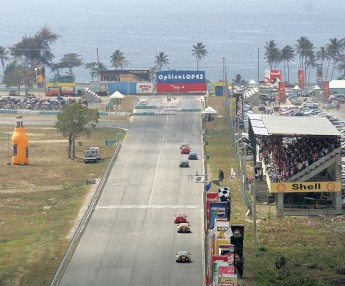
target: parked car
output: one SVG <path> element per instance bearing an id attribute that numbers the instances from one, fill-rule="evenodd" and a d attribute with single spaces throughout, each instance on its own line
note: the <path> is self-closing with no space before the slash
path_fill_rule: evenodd
<path id="1" fill-rule="evenodd" d="M 191 253 L 187 251 L 178 251 L 176 254 L 176 262 L 187 262 L 187 263 L 191 262 Z"/>
<path id="2" fill-rule="evenodd" d="M 177 213 L 176 215 L 175 213 L 174 219 L 174 223 L 187 223 L 187 217 L 186 215 L 181 213 Z"/>
<path id="3" fill-rule="evenodd" d="M 189 161 L 187 160 L 181 160 L 179 164 L 179 167 L 189 167 Z"/>
<path id="4" fill-rule="evenodd" d="M 190 160 L 198 160 L 198 157 L 196 152 L 190 152 L 188 158 Z"/>

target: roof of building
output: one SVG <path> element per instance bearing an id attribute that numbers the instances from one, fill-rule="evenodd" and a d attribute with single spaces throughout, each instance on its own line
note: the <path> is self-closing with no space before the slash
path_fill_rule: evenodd
<path id="1" fill-rule="evenodd" d="M 325 117 L 320 117 L 312 116 L 308 117 L 292 116 L 271 116 L 256 114 L 249 114 L 248 117 L 250 121 L 255 135 L 276 135 L 295 136 L 300 135 L 309 136 L 339 136 L 341 135 L 334 125 Z"/>

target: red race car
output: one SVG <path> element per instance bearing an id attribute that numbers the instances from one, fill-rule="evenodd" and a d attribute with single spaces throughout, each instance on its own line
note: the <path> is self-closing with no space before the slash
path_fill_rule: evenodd
<path id="1" fill-rule="evenodd" d="M 181 150 L 181 154 L 189 154 L 191 151 L 191 149 L 189 145 L 184 145 L 179 149 Z"/>
<path id="2" fill-rule="evenodd" d="M 187 216 L 184 214 L 179 213 L 175 215 L 174 218 L 174 223 L 187 223 Z"/>

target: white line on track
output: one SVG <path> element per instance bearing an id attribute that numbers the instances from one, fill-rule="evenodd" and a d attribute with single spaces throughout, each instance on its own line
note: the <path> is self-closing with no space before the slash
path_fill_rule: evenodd
<path id="1" fill-rule="evenodd" d="M 149 205 L 151 205 L 153 195 L 155 186 L 155 182 L 157 177 L 158 168 L 162 151 L 164 143 L 167 126 L 168 121 L 169 117 L 170 116 L 167 116 L 164 131 L 165 129 L 163 136 L 161 144 L 161 146 L 158 159 L 157 162 L 154 178 L 149 201 Z"/>
<path id="2" fill-rule="evenodd" d="M 200 209 L 203 207 L 200 205 L 110 205 L 108 206 L 96 206 L 95 209 L 144 209 L 151 208 L 162 209 L 166 208 L 173 209 Z"/>

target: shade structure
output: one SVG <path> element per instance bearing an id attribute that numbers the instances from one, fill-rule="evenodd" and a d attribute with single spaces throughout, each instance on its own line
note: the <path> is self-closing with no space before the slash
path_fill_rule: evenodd
<path id="1" fill-rule="evenodd" d="M 201 112 L 202 113 L 213 114 L 218 113 L 215 109 L 210 106 L 209 105 L 206 109 Z"/>
<path id="2" fill-rule="evenodd" d="M 110 99 L 121 99 L 125 97 L 121 92 L 117 91 L 115 91 L 110 97 Z"/>

